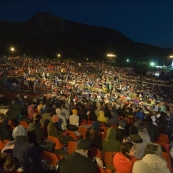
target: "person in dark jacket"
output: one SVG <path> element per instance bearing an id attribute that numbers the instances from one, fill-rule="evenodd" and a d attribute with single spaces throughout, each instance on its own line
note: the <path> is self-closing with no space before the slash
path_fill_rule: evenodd
<path id="1" fill-rule="evenodd" d="M 48 124 L 47 129 L 48 135 L 51 136 L 58 138 L 61 144 L 68 144 L 68 141 L 72 140 L 72 137 L 68 136 L 65 132 L 59 130 L 57 124 L 59 120 L 59 117 L 57 115 L 53 115 L 50 123 Z"/>
<path id="2" fill-rule="evenodd" d="M 29 143 L 33 144 L 36 147 L 40 147 L 49 152 L 52 152 L 54 148 L 55 145 L 54 142 L 50 141 L 51 140 L 46 140 L 42 139 L 42 132 L 40 120 L 41 120 L 41 115 L 36 113 L 35 115 L 34 113 L 34 122 L 29 124 L 29 125 L 27 129 L 27 134 Z"/>
<path id="3" fill-rule="evenodd" d="M 92 126 L 87 129 L 86 135 L 86 139 L 88 139 L 91 143 L 91 145 L 100 149 L 101 152 L 102 148 L 102 141 L 100 133 L 100 123 L 98 121 L 94 121 L 96 122 L 93 122 Z"/>
<path id="4" fill-rule="evenodd" d="M 0 140 L 3 141 L 5 140 L 3 139 L 10 139 L 10 133 L 8 129 L 6 124 L 4 124 L 5 116 L 3 113 L 0 113 Z"/>
<path id="5" fill-rule="evenodd" d="M 21 115 L 21 111 L 22 111 L 21 107 L 18 102 L 18 100 L 19 99 L 15 98 L 9 108 L 9 109 L 6 114 L 7 119 L 11 120 L 12 121 L 17 124 L 18 124 L 19 120 L 20 122 Z"/>
<path id="6" fill-rule="evenodd" d="M 126 125 L 126 121 L 124 120 L 120 120 L 119 123 L 119 125 L 117 129 L 116 130 L 116 139 L 120 142 L 122 143 L 124 138 L 127 134 L 125 129 Z"/>
<path id="7" fill-rule="evenodd" d="M 45 167 L 46 168 L 41 160 L 42 159 L 38 156 L 34 147 L 26 141 L 26 131 L 22 125 L 18 125 L 14 130 L 13 129 L 12 136 L 15 140 L 11 141 L 4 146 L 6 147 L 3 148 L 1 153 L 3 153 L 7 155 L 11 154 L 11 156 L 15 158 L 17 160 L 18 164 L 18 165 L 14 166 L 13 169 L 16 169 L 16 166 L 17 166 L 18 173 L 19 172 L 25 173 L 37 171 L 35 172 L 44 172 Z"/>
<path id="8" fill-rule="evenodd" d="M 154 143 L 156 142 L 157 138 L 160 134 L 160 133 L 157 126 L 153 124 L 152 120 L 149 116 L 149 119 L 148 117 L 146 122 L 148 133 L 150 137 L 150 141 Z"/>
<path id="9" fill-rule="evenodd" d="M 60 160 L 58 168 L 57 173 L 97 173 L 97 170 L 95 164 L 89 159 L 87 153 L 88 155 L 88 151 L 90 148 L 90 142 L 86 139 L 79 139 L 77 143 L 76 150 L 72 153 L 68 155 L 66 155 Z"/>

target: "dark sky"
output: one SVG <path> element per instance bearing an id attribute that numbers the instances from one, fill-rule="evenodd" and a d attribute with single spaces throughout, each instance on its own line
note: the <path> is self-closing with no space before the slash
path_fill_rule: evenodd
<path id="1" fill-rule="evenodd" d="M 114 29 L 120 32 L 129 38 L 133 40 L 138 42 L 150 44 L 156 46 L 168 48 L 173 48 L 173 0 L 0 0 L 0 20 L 18 21 L 18 22 L 27 20 L 34 16 L 35 12 L 49 12 L 54 15 L 73 21 L 86 24 Z"/>

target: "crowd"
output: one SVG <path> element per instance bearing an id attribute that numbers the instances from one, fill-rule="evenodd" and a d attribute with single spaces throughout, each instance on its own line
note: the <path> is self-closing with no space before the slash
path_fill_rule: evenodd
<path id="1" fill-rule="evenodd" d="M 70 60 L 63 62 L 57 62 L 54 60 L 40 60 L 24 56 L 12 58 L 3 56 L 1 60 L 1 89 L 0 104 L 9 106 L 5 116 L 0 113 L 0 141 L 7 139 L 11 141 L 2 149 L 1 163 L 3 171 L 7 170 L 12 171 L 16 169 L 21 172 L 32 172 L 33 168 L 38 172 L 48 171 L 47 166 L 45 161 L 38 157 L 38 153 L 45 151 L 52 152 L 63 155 L 63 159 L 60 160 L 58 168 L 56 172 L 60 173 L 97 172 L 96 167 L 105 167 L 118 173 L 128 173 L 157 172 L 166 173 L 170 172 L 172 164 L 169 165 L 162 155 L 165 150 L 160 144 L 156 144 L 158 137 L 162 134 L 167 135 L 171 150 L 173 115 L 172 94 L 172 89 L 171 80 L 164 80 L 164 74 L 161 79 L 154 77 L 149 77 L 136 75 L 133 70 L 126 68 L 115 67 L 109 64 L 94 62 L 77 63 Z M 113 152 L 112 161 L 113 165 L 106 165 L 103 161 L 97 160 L 95 165 L 88 157 L 90 146 L 97 147 L 103 156 L 108 152 Z M 69 141 L 75 141 L 69 134 L 69 131 L 73 131 L 80 138 L 77 142 L 75 151 L 71 154 L 67 155 L 67 147 L 54 151 L 55 144 L 46 137 L 53 136 L 57 138 L 63 146 L 68 146 Z M 19 94 L 24 90 L 30 90 L 34 93 L 39 92 L 49 92 L 51 97 L 42 96 L 29 99 L 28 94 L 23 95 Z M 13 90 L 19 92 L 14 99 L 7 98 L 3 93 L 3 89 Z M 82 125 L 86 130 L 86 135 L 84 140 L 79 130 Z M 19 124 L 21 120 L 25 121 L 29 124 L 26 130 Z M 13 122 L 14 130 L 9 128 L 9 121 Z M 29 162 L 29 157 L 38 164 L 33 164 Z M 43 128 L 45 133 L 43 134 Z"/>

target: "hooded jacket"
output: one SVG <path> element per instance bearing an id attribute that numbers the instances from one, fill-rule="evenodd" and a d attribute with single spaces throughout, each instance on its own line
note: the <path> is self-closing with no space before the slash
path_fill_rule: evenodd
<path id="1" fill-rule="evenodd" d="M 35 150 L 34 146 L 33 146 L 27 142 L 26 141 L 26 132 L 23 126 L 21 125 L 19 125 L 13 130 L 12 135 L 15 140 L 10 142 L 6 144 L 2 151 L 3 152 L 5 152 L 11 150 L 11 152 L 12 156 L 16 158 L 18 160 L 19 164 L 19 168 L 21 168 L 23 169 L 23 173 L 27 173 L 27 172 L 31 167 L 33 165 L 39 166 L 40 160 L 39 156 L 36 154 L 36 150 Z"/>
<path id="2" fill-rule="evenodd" d="M 57 108 L 56 111 L 57 116 L 61 119 L 62 119 L 62 123 L 60 125 L 60 129 L 62 130 L 66 130 L 67 128 L 66 129 L 67 123 L 65 117 L 65 115 L 64 117 L 60 108 Z"/>
<path id="3" fill-rule="evenodd" d="M 97 119 L 97 121 L 107 123 L 107 119 L 104 115 L 104 113 L 105 112 L 101 111 L 100 110 L 99 115 Z"/>
<path id="4" fill-rule="evenodd" d="M 134 164 L 132 171 L 132 173 L 148 173 L 146 172 L 151 173 L 170 173 L 170 171 L 167 166 L 167 162 L 159 156 L 154 154 L 149 154 L 145 155 L 142 159 L 143 160 L 136 161 Z"/>
<path id="5" fill-rule="evenodd" d="M 132 171 L 132 169 L 134 162 L 137 160 L 133 157 L 131 157 L 131 160 L 129 159 L 121 153 L 119 152 L 115 154 L 113 158 L 113 164 L 116 170 L 116 173 L 131 173 Z"/>
<path id="6" fill-rule="evenodd" d="M 102 146 L 103 148 L 102 153 L 107 152 L 105 151 L 112 152 L 116 152 L 120 151 L 121 142 L 120 144 L 120 142 L 116 140 L 116 132 L 115 128 L 111 127 L 107 130 L 106 137 L 107 138 L 103 141 L 102 142 Z"/>

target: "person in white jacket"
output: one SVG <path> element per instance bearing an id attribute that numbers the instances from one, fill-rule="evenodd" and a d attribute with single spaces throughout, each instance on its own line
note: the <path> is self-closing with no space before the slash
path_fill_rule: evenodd
<path id="1" fill-rule="evenodd" d="M 167 163 L 165 159 L 162 156 L 162 150 L 160 145 L 153 143 L 148 143 L 145 149 L 145 153 L 143 158 L 142 159 L 135 162 L 133 166 L 132 173 L 170 173 L 170 169 L 167 167 Z"/>
<path id="2" fill-rule="evenodd" d="M 60 108 L 57 108 L 56 111 L 57 116 L 61 119 L 62 119 L 61 130 L 66 130 L 67 128 L 66 129 L 67 124 L 65 116 L 62 115 L 62 112 Z"/>

